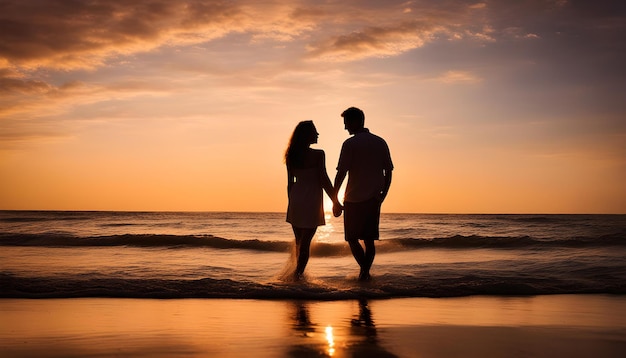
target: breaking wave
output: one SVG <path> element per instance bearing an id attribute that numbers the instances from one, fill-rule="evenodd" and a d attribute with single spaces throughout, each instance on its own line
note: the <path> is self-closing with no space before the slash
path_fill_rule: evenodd
<path id="1" fill-rule="evenodd" d="M 135 279 L 125 278 L 67 278 L 45 277 L 19 277 L 0 273 L 0 298 L 63 298 L 86 297 L 147 298 L 222 298 L 245 299 L 298 299 L 339 300 L 361 298 L 432 297 L 454 297 L 474 295 L 529 295 L 552 294 L 588 294 L 593 293 L 626 294 L 626 285 L 620 280 L 614 279 L 601 283 L 581 279 L 545 277 L 524 278 L 498 277 L 491 273 L 458 275 L 458 271 L 453 277 L 447 277 L 440 272 L 435 277 L 387 274 L 375 277 L 373 281 L 361 283 L 352 278 L 341 278 L 337 277 L 298 282 L 254 282 L 246 280 L 206 278 L 189 280 L 148 278 Z"/>
<path id="2" fill-rule="evenodd" d="M 161 248 L 194 248 L 233 249 L 274 252 L 288 252 L 293 244 L 287 241 L 255 240 L 237 240 L 218 237 L 211 235 L 179 235 L 135 234 L 83 237 L 57 233 L 31 234 L 0 233 L 0 246 L 74 247 L 105 246 L 111 247 L 118 246 L 152 247 Z M 428 239 L 410 238 L 384 239 L 377 244 L 378 252 L 392 252 L 430 248 L 453 249 L 488 248 L 499 249 L 523 249 L 559 247 L 568 248 L 620 246 L 626 246 L 626 234 L 616 234 L 597 237 L 579 237 L 560 239 L 539 239 L 528 236 L 512 237 L 470 236 L 457 235 L 449 237 Z M 350 253 L 344 241 L 339 241 L 330 243 L 313 241 L 312 255 L 322 256 L 345 255 Z"/>

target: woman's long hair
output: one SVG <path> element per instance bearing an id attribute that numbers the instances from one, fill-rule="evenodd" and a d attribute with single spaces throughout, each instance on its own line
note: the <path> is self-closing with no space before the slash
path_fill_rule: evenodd
<path id="1" fill-rule="evenodd" d="M 292 135 L 285 153 L 284 161 L 288 167 L 295 168 L 302 167 L 308 147 L 311 143 L 311 139 L 316 130 L 312 120 L 299 122 Z"/>

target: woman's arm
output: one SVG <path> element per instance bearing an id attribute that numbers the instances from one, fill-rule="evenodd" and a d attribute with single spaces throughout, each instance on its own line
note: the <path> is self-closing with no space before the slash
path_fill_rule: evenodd
<path id="1" fill-rule="evenodd" d="M 288 178 L 287 185 L 287 190 L 288 198 L 289 198 L 292 186 L 293 186 L 294 181 L 294 177 L 288 164 L 287 167 L 287 174 Z"/>
<path id="2" fill-rule="evenodd" d="M 325 153 L 322 151 L 320 151 L 318 165 L 320 172 L 321 183 L 322 187 L 334 204 L 338 204 L 337 194 L 337 190 L 333 186 L 327 173 L 325 165 Z"/>

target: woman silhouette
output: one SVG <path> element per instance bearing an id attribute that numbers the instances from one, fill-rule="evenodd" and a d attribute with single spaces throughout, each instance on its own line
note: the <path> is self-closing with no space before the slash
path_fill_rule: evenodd
<path id="1" fill-rule="evenodd" d="M 288 195 L 289 201 L 286 221 L 291 223 L 295 237 L 297 264 L 294 276 L 297 281 L 301 278 L 308 263 L 310 244 L 318 226 L 325 225 L 323 202 L 323 190 L 327 193 L 331 200 L 338 205 L 337 194 L 332 185 L 327 173 L 325 165 L 325 155 L 324 151 L 310 148 L 310 145 L 316 143 L 319 135 L 312 121 L 301 121 L 296 127 L 292 135 L 284 157 L 288 175 Z"/>

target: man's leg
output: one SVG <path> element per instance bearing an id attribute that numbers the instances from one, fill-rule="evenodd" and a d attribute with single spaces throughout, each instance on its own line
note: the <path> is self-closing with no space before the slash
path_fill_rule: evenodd
<path id="1" fill-rule="evenodd" d="M 370 274 L 369 272 L 374 260 L 376 252 L 375 245 L 375 240 L 364 240 L 365 249 L 364 254 L 364 259 L 361 272 L 360 279 L 365 280 L 370 279 Z"/>
<path id="2" fill-rule="evenodd" d="M 351 240 L 349 241 L 348 241 L 351 251 L 356 261 L 362 269 L 365 262 L 365 253 L 363 249 L 358 240 Z"/>
<path id="3" fill-rule="evenodd" d="M 361 203 L 344 202 L 344 231 L 346 239 L 350 247 L 352 254 L 360 268 L 362 273 L 365 260 L 365 253 L 363 248 L 359 242 L 358 238 L 360 235 L 360 225 L 361 217 L 359 207 Z"/>
<path id="4" fill-rule="evenodd" d="M 373 262 L 375 254 L 374 240 L 365 240 L 364 243 L 366 248 L 365 251 L 360 244 L 358 240 L 353 240 L 349 242 L 352 253 L 360 268 L 359 280 L 364 281 L 371 279 L 369 272 Z"/>
<path id="5" fill-rule="evenodd" d="M 344 230 L 353 255 L 360 268 L 359 280 L 370 280 L 370 269 L 374 260 L 375 252 L 374 239 L 368 239 L 364 240 L 364 248 L 357 238 L 369 237 L 378 238 L 378 217 L 380 210 L 380 204 L 373 199 L 366 202 L 353 203 L 347 202 L 344 203 Z"/>

